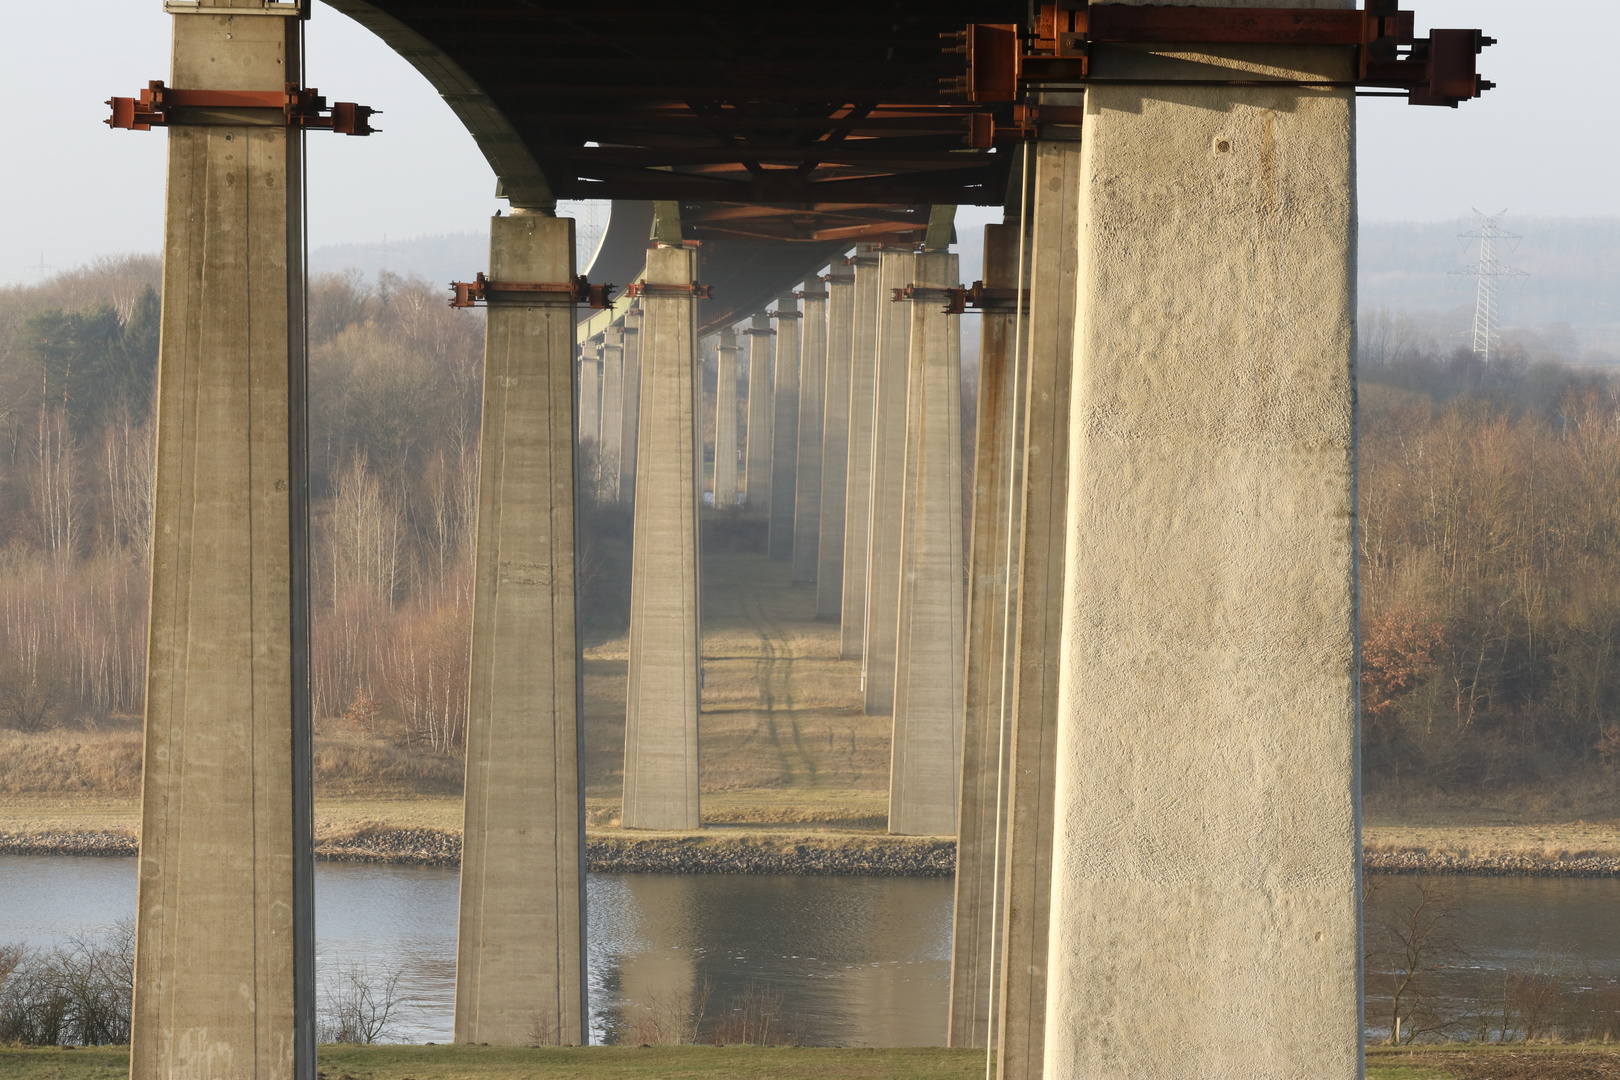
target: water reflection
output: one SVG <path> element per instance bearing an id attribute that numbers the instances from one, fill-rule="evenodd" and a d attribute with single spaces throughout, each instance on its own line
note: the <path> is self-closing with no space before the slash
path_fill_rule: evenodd
<path id="1" fill-rule="evenodd" d="M 751 988 L 778 992 L 790 1032 L 808 1043 L 859 1046 L 939 1045 L 944 1042 L 949 980 L 949 950 L 952 886 L 949 880 L 754 876 L 593 875 L 590 888 L 593 1000 L 605 1003 L 595 1017 L 601 1037 L 631 1031 L 636 1010 L 669 1009 L 673 1003 L 701 998 L 700 988 L 707 985 L 710 1015 L 731 1008 Z"/>
<path id="2" fill-rule="evenodd" d="M 1499 1039 L 1503 1026 L 1523 1036 L 1531 1008 L 1540 1011 L 1542 1027 L 1567 1025 L 1569 1037 L 1597 1037 L 1620 1029 L 1620 880 L 1604 879 L 1370 876 L 1365 918 L 1368 958 L 1367 1028 L 1370 1040 L 1386 1040 L 1391 1026 L 1391 994 L 1413 924 L 1413 912 L 1425 882 L 1439 889 L 1428 898 L 1448 912 L 1435 926 L 1436 948 L 1417 965 L 1426 968 L 1406 994 L 1406 1025 L 1431 1026 L 1451 1037 Z M 1527 989 L 1542 1001 L 1524 1000 Z M 1533 977 L 1539 985 L 1525 986 L 1524 977 Z"/>
<path id="3" fill-rule="evenodd" d="M 593 1042 L 646 1034 L 634 1021 L 662 1010 L 662 1021 L 690 1006 L 706 984 L 711 1018 L 753 987 L 777 990 L 790 1031 L 810 1044 L 863 1046 L 942 1044 L 945 1036 L 952 885 L 948 879 L 897 879 L 593 874 L 588 877 L 588 956 Z M 458 876 L 455 869 L 322 863 L 316 874 L 318 976 L 348 962 L 404 971 L 401 988 L 413 1002 L 393 1036 L 403 1041 L 450 1041 L 452 1030 Z M 49 944 L 134 914 L 135 860 L 55 857 L 0 858 L 0 940 Z"/>
<path id="4" fill-rule="evenodd" d="M 952 884 L 948 879 L 914 879 L 739 876 L 591 875 L 588 880 L 588 955 L 593 1041 L 640 1037 L 636 1018 L 688 1010 L 706 985 L 711 1022 L 752 987 L 778 993 L 787 1027 L 807 1043 L 859 1046 L 942 1044 L 947 1012 Z M 1506 975 L 1556 964 L 1589 978 L 1584 986 L 1620 977 L 1620 879 L 1445 878 L 1462 912 L 1456 924 L 1464 959 L 1434 976 L 1433 997 L 1449 1013 L 1480 1013 L 1500 996 Z M 322 863 L 316 873 L 318 957 L 324 972 L 351 961 L 401 970 L 413 1006 L 393 1037 L 410 1042 L 451 1040 L 458 875 L 455 869 Z M 6 857 L 0 859 L 0 941 L 49 945 L 133 915 L 136 879 L 133 859 Z M 1415 879 L 1387 878 L 1368 905 L 1369 947 L 1382 924 L 1403 905 Z M 1381 1038 L 1388 1013 L 1375 964 L 1366 1014 L 1372 1038 Z"/>

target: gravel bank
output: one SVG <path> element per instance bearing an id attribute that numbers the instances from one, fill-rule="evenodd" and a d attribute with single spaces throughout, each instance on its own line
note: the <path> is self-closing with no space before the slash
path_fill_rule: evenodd
<path id="1" fill-rule="evenodd" d="M 783 874 L 870 876 L 949 877 L 955 872 L 955 841 L 876 836 L 850 841 L 803 838 L 763 839 L 754 837 L 712 836 L 668 838 L 590 838 L 587 843 L 587 860 L 590 871 L 616 873 Z M 458 834 L 430 829 L 376 830 L 317 840 L 316 857 L 331 861 L 446 866 L 459 865 L 462 841 Z M 134 856 L 139 848 L 133 835 L 113 832 L 0 833 L 0 854 Z"/>
<path id="2" fill-rule="evenodd" d="M 1511 854 L 1482 856 L 1406 851 L 1394 852 L 1366 852 L 1363 865 L 1365 872 L 1399 874 L 1452 874 L 1482 876 L 1533 876 L 1594 878 L 1620 876 L 1620 857 L 1589 856 L 1550 860 Z"/>
<path id="3" fill-rule="evenodd" d="M 768 874 L 934 877 L 951 877 L 955 866 L 955 841 L 875 836 L 854 839 L 707 835 L 671 838 L 589 837 L 586 847 L 589 870 L 612 873 Z M 1590 856 L 1551 860 L 1519 855 L 1468 855 L 1404 851 L 1365 853 L 1364 869 L 1371 873 L 1501 876 L 1620 877 L 1620 857 Z M 315 856 L 330 861 L 445 866 L 460 864 L 460 835 L 433 829 L 378 830 L 318 840 Z M 131 857 L 138 853 L 137 839 L 123 832 L 0 832 L 0 855 L 85 855 Z"/>

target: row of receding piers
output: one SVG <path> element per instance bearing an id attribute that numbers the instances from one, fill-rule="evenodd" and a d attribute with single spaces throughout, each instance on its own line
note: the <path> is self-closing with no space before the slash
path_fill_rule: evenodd
<path id="1" fill-rule="evenodd" d="M 840 622 L 843 655 L 861 660 L 867 712 L 893 715 L 892 831 L 959 835 L 950 1041 L 998 1047 L 1002 1077 L 1354 1078 L 1360 1067 L 1352 244 L 1354 106 L 1347 90 L 1189 85 L 1142 90 L 1167 69 L 1132 53 L 1086 94 L 1084 123 L 1046 128 L 1025 154 L 1007 223 L 986 230 L 984 281 L 1025 300 L 984 312 L 971 539 L 962 541 L 959 324 L 934 291 L 960 284 L 959 267 L 938 235 L 917 249 L 861 250 L 764 317 L 715 338 L 720 367 L 749 363 L 748 439 L 738 446 L 734 372 L 720 379 L 715 501 L 769 516 L 768 547 Z M 313 903 L 309 774 L 308 537 L 299 140 L 284 127 L 224 117 L 170 128 L 132 1074 L 135 1078 L 314 1078 Z M 579 430 L 596 449 L 586 482 L 635 506 L 622 823 L 636 829 L 699 826 L 701 428 L 696 255 L 667 206 L 655 219 L 637 305 L 582 358 L 569 292 L 490 293 L 478 504 L 455 1034 L 458 1042 L 577 1043 L 585 1036 L 581 680 L 575 585 Z M 173 85 L 279 91 L 300 60 L 294 19 L 205 8 L 176 14 Z M 556 284 L 575 279 L 573 223 L 536 204 L 493 219 L 489 280 Z M 1275 47 L 1264 70 L 1331 82 L 1351 77 L 1341 52 Z"/>
<path id="2" fill-rule="evenodd" d="M 963 534 L 959 323 L 937 295 L 956 282 L 959 258 L 945 250 L 868 246 L 775 301 L 775 308 L 703 340 L 689 363 L 696 368 L 713 354 L 716 377 L 713 482 L 695 497 L 762 521 L 770 558 L 790 563 L 792 584 L 815 587 L 817 617 L 839 621 L 842 657 L 860 661 L 866 712 L 896 716 L 889 831 L 918 836 L 956 833 L 963 679 Z M 663 547 L 675 522 L 673 504 L 637 495 L 635 469 L 665 432 L 641 425 L 644 391 L 645 298 L 581 347 L 578 413 L 586 480 L 598 497 L 636 504 L 636 546 Z M 667 732 L 639 713 L 634 691 L 630 706 L 624 824 L 631 828 L 696 828 L 696 740 L 682 738 L 680 765 L 647 771 L 645 754 L 666 743 Z M 661 628 L 679 628 L 683 668 L 699 664 L 685 611 L 638 604 L 632 587 L 631 679 L 639 682 L 638 666 L 662 651 Z M 681 425 L 681 441 L 696 417 L 653 409 L 648 420 Z M 747 364 L 746 427 L 739 434 L 738 368 Z M 921 284 L 928 299 L 894 300 L 891 291 Z M 695 406 L 701 394 L 683 383 L 674 401 Z M 641 712 L 668 717 L 672 703 L 660 698 Z M 672 787 L 684 793 L 677 803 L 658 793 Z M 682 502 L 695 494 L 683 474 Z M 638 572 L 634 585 L 654 589 Z M 670 602 L 690 603 L 686 589 Z M 682 699 L 680 716 L 696 705 Z"/>

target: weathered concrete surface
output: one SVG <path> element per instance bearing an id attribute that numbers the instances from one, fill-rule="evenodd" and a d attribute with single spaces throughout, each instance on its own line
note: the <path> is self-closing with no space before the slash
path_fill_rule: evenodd
<path id="1" fill-rule="evenodd" d="M 1016 579 L 1017 549 L 1014 542 L 1022 472 L 1021 393 L 1024 383 L 1014 309 L 985 310 L 981 315 L 980 370 L 968 583 L 961 792 L 958 828 L 958 866 L 953 913 L 951 999 L 946 1042 L 953 1046 L 991 1046 L 999 1025 L 1000 933 L 1003 913 L 997 890 L 1001 887 L 1007 785 L 1005 775 L 1011 740 L 1009 675 L 1011 670 L 1009 582 Z M 1018 274 L 1019 232 L 1017 221 L 985 227 L 983 282 L 994 288 L 1028 288 L 1027 275 Z"/>
<path id="2" fill-rule="evenodd" d="M 638 449 L 640 388 L 640 310 L 633 307 L 626 313 L 621 325 L 623 339 L 623 394 L 621 416 L 621 441 L 618 501 L 633 503 Z"/>
<path id="3" fill-rule="evenodd" d="M 965 600 L 963 590 L 960 321 L 944 313 L 943 292 L 899 306 L 911 317 L 904 486 L 901 510 L 900 577 L 895 664 L 894 726 L 889 807 L 889 832 L 904 835 L 955 835 L 957 826 L 963 710 Z M 959 283 L 958 255 L 931 250 L 915 258 L 914 282 L 919 288 L 943 290 Z"/>
<path id="4" fill-rule="evenodd" d="M 303 339 L 299 142 L 282 127 L 243 124 L 170 128 L 157 415 L 158 427 L 131 1065 L 136 1078 L 243 1077 L 313 1080 L 313 927 L 307 647 L 308 567 L 291 555 L 293 541 L 307 542 L 308 521 Z M 299 63 L 296 20 L 245 14 L 175 16 L 171 86 L 277 91 Z"/>
<path id="5" fill-rule="evenodd" d="M 791 560 L 793 543 L 798 440 L 802 316 L 794 293 L 788 292 L 778 297 L 776 311 L 770 316 L 777 321 L 773 387 L 774 417 L 772 423 L 773 440 L 768 542 L 768 557 L 778 560 Z"/>
<path id="6" fill-rule="evenodd" d="M 581 347 L 580 370 L 578 385 L 578 426 L 580 443 L 590 441 L 599 453 L 601 442 L 601 400 L 602 348 L 600 344 L 588 344 Z"/>
<path id="7" fill-rule="evenodd" d="M 775 332 L 770 326 L 768 318 L 762 314 L 753 317 L 751 326 L 745 332 L 749 339 L 749 367 L 746 444 L 745 507 L 752 512 L 769 516 L 771 501 L 774 404 L 771 390 Z"/>
<path id="8" fill-rule="evenodd" d="M 599 446 L 601 498 L 608 500 L 615 498 L 618 490 L 622 439 L 623 383 L 623 334 L 615 328 L 604 332 L 601 350 L 601 413 Z"/>
<path id="9" fill-rule="evenodd" d="M 474 586 L 465 808 L 456 976 L 455 1040 L 501 1045 L 584 1044 L 586 1037 L 583 901 L 584 874 L 575 582 L 573 391 L 574 304 L 541 301 L 493 303 L 488 307 Z M 490 277 L 495 280 L 568 281 L 574 273 L 574 221 L 516 211 L 491 221 Z"/>
<path id="10" fill-rule="evenodd" d="M 873 252 L 861 252 L 854 257 L 854 318 L 852 338 L 849 438 L 847 469 L 843 590 L 840 617 L 840 658 L 856 661 L 864 657 L 869 554 L 872 459 L 872 427 L 875 416 L 876 342 L 881 299 L 882 273 L 879 255 Z"/>
<path id="11" fill-rule="evenodd" d="M 642 296 L 641 358 L 642 402 L 629 635 L 628 692 L 622 823 L 628 829 L 691 829 L 700 827 L 698 737 L 701 649 L 697 509 L 699 500 L 698 401 L 694 300 L 668 294 Z M 694 281 L 694 253 L 686 247 L 660 246 L 649 251 L 645 278 L 649 283 L 688 285 Z"/>
<path id="12" fill-rule="evenodd" d="M 1361 1072 L 1354 441 L 1354 103 L 1348 90 L 1095 85 L 1087 92 L 1079 215 L 1079 314 L 1075 337 L 1068 526 L 1045 1074 L 1053 1080 L 1147 1077 L 1210 1080 L 1351 1080 Z M 1331 79 L 1350 77 L 1348 49 L 1235 49 L 1227 68 Z M 1100 78 L 1153 78 L 1187 63 L 1103 48 L 1092 52 Z"/>
<path id="13" fill-rule="evenodd" d="M 854 304 L 854 275 L 839 259 L 834 261 L 828 283 L 829 294 L 821 479 L 816 581 L 817 595 L 815 614 L 818 619 L 839 619 L 842 608 L 847 485 L 848 481 L 850 390 Z"/>
<path id="14" fill-rule="evenodd" d="M 910 306 L 892 301 L 893 291 L 913 283 L 916 257 L 910 250 L 884 250 L 880 257 L 881 282 L 878 295 L 870 491 L 868 509 L 867 577 L 862 682 L 866 713 L 870 715 L 891 715 L 894 703 L 895 661 L 899 621 L 901 530 L 901 507 L 905 484 L 909 350 L 912 316 Z"/>
<path id="15" fill-rule="evenodd" d="M 728 327 L 720 331 L 717 352 L 716 427 L 713 491 L 715 508 L 735 507 L 737 500 L 737 389 L 736 360 L 738 349 L 734 330 Z"/>
<path id="16" fill-rule="evenodd" d="M 1055 137 L 1066 129 L 1056 129 L 1034 147 L 1030 249 L 1030 306 L 1023 415 L 1022 486 L 1018 544 L 1010 710 L 1011 728 L 1006 825 L 1001 1027 L 998 1043 L 1001 1080 L 1037 1080 L 1042 1075 L 1051 889 L 1059 656 L 1051 644 L 1061 640 L 1066 537 L 1070 392 L 1073 359 L 1081 177 L 1080 143 Z M 1051 104 L 1080 105 L 1079 95 L 1067 96 Z"/>
<path id="17" fill-rule="evenodd" d="M 815 584 L 818 570 L 818 549 L 820 530 L 825 380 L 828 346 L 827 293 L 818 279 L 807 281 L 803 301 L 794 519 L 791 581 L 795 584 Z"/>

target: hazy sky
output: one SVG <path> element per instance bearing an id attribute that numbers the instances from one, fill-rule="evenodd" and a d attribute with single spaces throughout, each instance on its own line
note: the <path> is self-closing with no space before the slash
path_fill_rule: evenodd
<path id="1" fill-rule="evenodd" d="M 1500 88 L 1458 110 L 1407 107 L 1397 100 L 1363 100 L 1360 110 L 1360 192 L 1365 219 L 1439 220 L 1509 207 L 1516 215 L 1620 215 L 1620 147 L 1610 109 L 1609 52 L 1620 35 L 1620 4 L 1610 0 L 1409 0 L 1420 26 L 1481 26 L 1504 42 L 1486 53 L 1481 66 Z M 0 283 L 31 280 L 38 262 L 63 269 L 107 253 L 159 250 L 163 213 L 164 133 L 112 131 L 102 124 L 107 96 L 130 96 L 150 79 L 168 77 L 168 21 L 158 0 L 81 0 L 65 5 L 0 0 L 7 17 L 0 58 L 15 103 L 1 113 Z M 495 208 L 493 175 L 456 119 L 412 68 L 359 26 L 321 5 L 308 27 L 308 79 L 332 100 L 355 100 L 384 110 L 378 137 L 355 139 L 320 133 L 310 135 L 311 243 L 316 246 L 482 229 Z"/>

